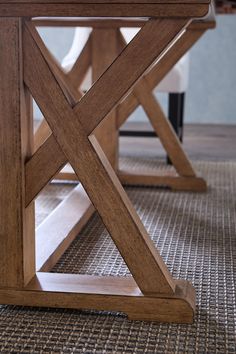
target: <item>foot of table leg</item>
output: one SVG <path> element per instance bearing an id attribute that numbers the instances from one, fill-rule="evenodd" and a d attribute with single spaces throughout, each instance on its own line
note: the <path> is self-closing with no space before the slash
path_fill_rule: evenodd
<path id="1" fill-rule="evenodd" d="M 158 294 L 143 295 L 137 286 L 132 277 L 105 277 L 52 273 L 38 273 L 25 289 L 18 290 L 6 289 L 0 289 L 0 303 L 5 304 L 28 306 L 53 307 L 60 308 L 87 309 L 122 312 L 128 315 L 128 319 L 135 320 L 164 322 L 185 323 L 193 323 L 195 307 L 195 293 L 194 289 L 190 283 L 184 280 L 176 281 L 176 290 L 172 295 Z"/>

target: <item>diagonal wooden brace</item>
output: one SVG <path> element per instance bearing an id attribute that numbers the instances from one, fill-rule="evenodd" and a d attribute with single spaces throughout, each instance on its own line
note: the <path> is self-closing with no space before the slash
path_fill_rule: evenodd
<path id="1" fill-rule="evenodd" d="M 80 101 L 74 108 L 74 112 L 80 117 L 81 121 L 85 127 L 88 136 L 97 126 L 109 112 L 130 89 L 135 82 L 150 65 L 157 58 L 161 59 L 163 50 L 171 44 L 179 33 L 183 31 L 188 22 L 187 20 L 160 20 L 156 21 L 150 21 L 144 27 L 146 31 L 141 30 L 133 40 L 93 86 L 86 95 L 83 96 Z M 53 171 L 59 171 L 62 166 L 67 162 L 63 154 L 57 158 L 59 162 L 57 166 L 50 167 L 54 162 L 47 150 L 46 142 L 41 146 L 40 151 L 36 152 L 26 167 L 27 190 L 26 199 L 28 204 L 37 195 L 44 186 L 46 182 L 49 182 L 54 176 Z M 43 183 L 40 184 L 41 178 L 38 179 L 38 187 L 32 186 L 32 173 L 39 176 L 43 174 L 42 179 Z M 53 144 L 53 136 L 50 136 L 50 143 L 51 151 L 59 149 L 55 141 Z M 119 70 L 118 76 L 126 79 L 120 81 L 120 85 L 113 85 L 113 80 L 116 81 L 117 75 L 116 70 Z M 90 110 L 93 105 L 96 106 L 96 115 L 92 114 Z M 38 35 L 37 43 L 40 43 L 40 51 L 43 47 L 43 43 Z M 28 25 L 33 33 L 34 38 L 36 38 L 36 32 L 29 23 Z M 146 46 L 143 51 L 140 48 L 141 44 Z M 34 172 L 32 172 L 30 165 L 34 165 Z M 39 157 L 39 155 L 44 156 L 44 162 Z M 147 35 L 150 30 L 152 36 Z M 45 165 L 49 167 L 43 171 Z M 125 70 L 125 64 L 129 65 Z M 126 72 L 130 73 L 127 78 Z M 161 32 L 163 38 L 159 37 Z M 144 59 L 142 53 L 145 52 Z M 111 91 L 113 95 L 108 95 Z M 149 39 L 154 36 L 153 40 Z"/>
<path id="2" fill-rule="evenodd" d="M 155 97 L 152 94 L 152 90 L 160 81 L 176 62 L 195 42 L 205 31 L 207 27 L 203 22 L 197 22 L 190 25 L 182 36 L 178 40 L 175 44 L 160 60 L 134 87 L 127 97 L 118 105 L 117 112 L 113 111 L 113 118 L 106 119 L 96 132 L 96 134 L 105 149 L 105 153 L 112 163 L 115 168 L 122 183 L 127 184 L 165 185 L 177 190 L 206 191 L 206 184 L 204 180 L 197 176 L 190 162 L 171 127 Z M 162 143 L 176 170 L 177 174 L 161 176 L 157 173 L 153 174 L 146 170 L 144 174 L 137 171 L 121 170 L 117 169 L 118 142 L 116 138 L 118 130 L 114 127 L 112 120 L 116 119 L 118 127 L 127 119 L 130 113 L 141 103 Z M 87 43 L 85 53 L 86 63 L 89 63 L 88 58 L 90 49 L 90 58 L 93 57 L 92 64 L 97 66 L 96 61 L 101 62 L 100 56 L 107 61 L 105 51 L 99 52 L 99 46 L 95 51 L 97 57 L 92 56 L 91 48 L 91 44 Z M 111 37 L 108 43 L 117 42 L 118 50 L 123 50 L 127 44 L 119 31 L 110 30 Z M 55 177 L 55 178 L 77 180 L 77 176 L 66 168 Z M 76 88 L 80 83 L 81 72 L 79 70 L 78 81 L 76 71 L 72 69 L 74 73 L 73 82 Z M 104 42 L 101 36 L 101 30 L 97 30 L 100 32 L 98 38 L 91 42 L 99 43 L 99 39 Z M 97 32 L 95 28 L 90 36 L 94 37 Z M 74 66 L 78 69 L 77 62 L 81 62 L 80 56 Z M 108 33 L 106 29 L 104 33 L 106 37 Z M 82 65 L 84 55 L 82 51 Z M 38 138 L 38 133 L 36 136 L 36 145 Z M 213 24 L 208 23 L 208 28 Z M 42 123 L 42 128 L 44 128 L 45 123 Z M 112 48 L 110 55 L 112 58 Z M 110 144 L 108 143 L 109 139 L 110 134 Z"/>

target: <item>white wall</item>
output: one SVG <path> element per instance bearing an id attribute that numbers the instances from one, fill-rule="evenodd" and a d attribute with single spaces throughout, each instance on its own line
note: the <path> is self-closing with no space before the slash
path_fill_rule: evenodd
<path id="1" fill-rule="evenodd" d="M 219 15 L 217 18 L 217 28 L 214 30 L 209 30 L 191 50 L 190 86 L 187 94 L 186 107 L 186 122 L 236 124 L 236 15 Z"/>

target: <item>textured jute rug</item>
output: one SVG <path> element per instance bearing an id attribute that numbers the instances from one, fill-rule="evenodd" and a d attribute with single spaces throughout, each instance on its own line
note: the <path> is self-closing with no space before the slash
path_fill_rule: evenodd
<path id="1" fill-rule="evenodd" d="M 147 229 L 174 277 L 188 279 L 194 284 L 197 294 L 197 311 L 194 324 L 190 325 L 164 324 L 129 321 L 124 314 L 58 309 L 43 309 L 7 306 L 0 306 L 0 352 L 5 353 L 150 353 L 157 353 L 236 353 L 236 333 L 235 329 L 236 315 L 235 289 L 236 283 L 236 162 L 195 162 L 196 168 L 207 180 L 210 187 L 207 193 L 203 194 L 172 192 L 164 189 L 136 187 L 128 187 L 127 191 Z M 130 274 L 98 216 L 94 215 L 89 224 L 78 237 L 53 270 L 57 272 L 79 273 L 124 276 Z M 74 185 L 51 184 L 37 200 L 37 220 L 38 224 L 51 212 L 72 189 Z M 134 159 L 123 159 L 123 163 L 141 167 L 146 166 L 152 168 L 155 164 L 153 159 L 140 160 Z"/>

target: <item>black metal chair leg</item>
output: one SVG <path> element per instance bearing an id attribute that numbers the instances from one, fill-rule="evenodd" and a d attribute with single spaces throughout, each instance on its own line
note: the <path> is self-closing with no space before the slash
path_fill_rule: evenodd
<path id="1" fill-rule="evenodd" d="M 168 117 L 175 131 L 181 142 L 182 142 L 183 138 L 184 113 L 185 93 L 170 93 L 169 95 L 168 110 Z M 120 130 L 119 133 L 120 136 L 141 137 L 155 137 L 157 136 L 155 132 L 154 131 L 126 130 Z M 172 165 L 171 161 L 167 155 L 167 163 Z"/>
<path id="2" fill-rule="evenodd" d="M 168 110 L 168 117 L 175 131 L 181 142 L 182 142 L 183 136 L 183 127 L 184 109 L 185 93 L 170 93 L 169 95 Z M 167 163 L 171 165 L 171 162 L 168 156 L 167 157 Z"/>

